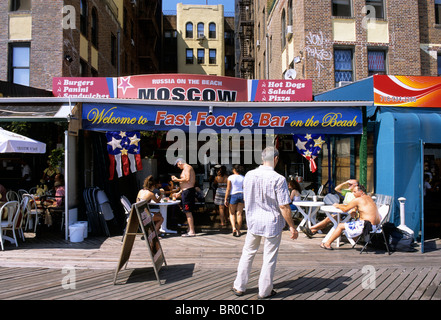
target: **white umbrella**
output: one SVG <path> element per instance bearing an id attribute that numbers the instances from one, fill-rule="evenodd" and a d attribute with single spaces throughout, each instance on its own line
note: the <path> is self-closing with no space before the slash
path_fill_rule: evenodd
<path id="1" fill-rule="evenodd" d="M 0 153 L 46 153 L 46 144 L 32 139 L 6 130 L 0 127 Z"/>

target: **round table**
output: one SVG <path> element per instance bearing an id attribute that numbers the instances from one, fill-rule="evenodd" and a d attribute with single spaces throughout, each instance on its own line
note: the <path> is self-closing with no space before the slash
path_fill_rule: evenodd
<path id="1" fill-rule="evenodd" d="M 162 201 L 157 203 L 158 202 L 151 202 L 150 201 L 149 206 L 155 205 L 159 206 L 160 212 L 164 220 L 161 226 L 160 231 L 166 233 L 177 233 L 177 231 L 171 230 L 167 228 L 167 207 L 171 205 L 178 205 L 180 202 L 180 200 L 169 200 L 165 202 Z"/>

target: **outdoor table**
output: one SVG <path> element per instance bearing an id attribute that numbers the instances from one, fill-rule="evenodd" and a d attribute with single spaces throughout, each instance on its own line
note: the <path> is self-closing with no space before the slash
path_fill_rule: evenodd
<path id="1" fill-rule="evenodd" d="M 320 208 L 320 210 L 324 212 L 331 221 L 333 223 L 333 227 L 330 229 L 328 233 L 322 241 L 322 243 L 325 243 L 329 238 L 340 222 L 346 222 L 350 220 L 351 216 L 350 214 L 346 214 L 348 215 L 341 221 L 341 214 L 345 212 L 337 208 L 332 205 L 325 205 Z M 337 240 L 337 247 L 341 246 L 340 245 L 340 237 L 338 237 Z M 349 242 L 353 245 L 356 243 L 350 238 L 348 238 Z M 336 221 L 333 215 L 334 214 L 338 217 Z"/>
<path id="2" fill-rule="evenodd" d="M 157 202 L 150 202 L 149 205 L 155 205 L 159 206 L 160 212 L 164 219 L 164 220 L 161 226 L 160 231 L 166 233 L 177 233 L 177 231 L 171 230 L 167 228 L 167 207 L 171 205 L 176 205 L 180 203 L 180 200 L 174 200 L 176 201 L 170 200 L 166 201 L 168 202 L 163 202 L 161 199 L 161 202 L 155 203 Z"/>
<path id="3" fill-rule="evenodd" d="M 300 226 L 304 226 L 307 222 L 309 228 L 312 225 L 316 224 L 315 218 L 316 214 L 320 207 L 324 205 L 324 202 L 318 201 L 293 201 L 292 204 L 296 206 L 301 214 L 303 215 L 303 219 L 299 225 L 297 229 L 298 231 L 300 230 Z M 304 208 L 309 208 L 307 214 L 303 208 Z"/>

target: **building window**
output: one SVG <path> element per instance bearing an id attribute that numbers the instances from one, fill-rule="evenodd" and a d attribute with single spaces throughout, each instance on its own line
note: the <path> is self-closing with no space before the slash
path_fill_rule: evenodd
<path id="1" fill-rule="evenodd" d="M 10 73 L 10 82 L 22 85 L 29 86 L 30 80 L 30 43 L 18 43 L 16 44 L 11 44 L 10 47 L 9 57 Z"/>
<path id="2" fill-rule="evenodd" d="M 91 41 L 95 48 L 98 48 L 98 17 L 96 8 L 93 8 L 92 13 L 91 35 Z"/>
<path id="3" fill-rule="evenodd" d="M 209 38 L 213 39 L 216 38 L 216 24 L 214 23 L 210 23 L 209 26 Z"/>
<path id="4" fill-rule="evenodd" d="M 205 49 L 197 49 L 197 60 L 198 64 L 204 64 L 205 62 Z"/>
<path id="5" fill-rule="evenodd" d="M 189 21 L 186 25 L 186 38 L 193 38 L 193 24 L 190 22 Z"/>
<path id="6" fill-rule="evenodd" d="M 351 0 L 332 0 L 332 15 L 335 16 L 342 16 L 351 17 L 352 15 L 351 4 Z"/>
<path id="7" fill-rule="evenodd" d="M 334 52 L 335 77 L 336 86 L 340 81 L 353 81 L 353 54 L 351 49 L 335 49 Z"/>
<path id="8" fill-rule="evenodd" d="M 281 43 L 282 51 L 285 47 L 286 43 L 286 17 L 285 10 L 283 10 L 281 20 L 281 29 L 282 27 L 281 34 L 282 34 Z"/>
<path id="9" fill-rule="evenodd" d="M 193 64 L 193 49 L 186 49 L 186 64 Z"/>
<path id="10" fill-rule="evenodd" d="M 198 23 L 197 26 L 197 37 L 199 38 L 203 38 L 204 36 L 204 23 Z"/>
<path id="11" fill-rule="evenodd" d="M 209 64 L 216 64 L 216 49 L 209 49 Z"/>
<path id="12" fill-rule="evenodd" d="M 435 23 L 437 24 L 441 24 L 441 0 L 435 0 Z"/>
<path id="13" fill-rule="evenodd" d="M 80 3 L 80 31 L 87 39 L 87 27 L 88 23 L 87 22 L 88 18 L 88 14 L 87 1 L 85 0 L 81 0 Z"/>
<path id="14" fill-rule="evenodd" d="M 385 15 L 384 14 L 384 0 L 366 0 L 366 6 L 371 6 L 373 7 L 373 10 L 375 10 L 375 18 L 382 19 L 384 19 Z M 367 14 L 370 14 L 370 16 L 373 16 L 371 12 L 370 13 L 370 8 L 368 7 Z"/>
<path id="15" fill-rule="evenodd" d="M 9 11 L 18 11 L 31 10 L 31 0 L 10 0 L 9 5 Z"/>
<path id="16" fill-rule="evenodd" d="M 117 62 L 117 40 L 115 35 L 111 34 L 111 64 L 114 66 L 116 66 Z"/>
<path id="17" fill-rule="evenodd" d="M 292 0 L 289 0 L 288 3 L 288 25 L 293 25 L 293 17 L 292 4 Z"/>
<path id="18" fill-rule="evenodd" d="M 88 75 L 88 69 L 87 62 L 82 59 L 80 59 L 80 76 L 83 77 L 87 77 Z"/>
<path id="19" fill-rule="evenodd" d="M 368 72 L 369 76 L 376 74 L 386 74 L 386 52 L 384 51 L 379 51 L 375 50 L 377 51 L 368 51 Z"/>

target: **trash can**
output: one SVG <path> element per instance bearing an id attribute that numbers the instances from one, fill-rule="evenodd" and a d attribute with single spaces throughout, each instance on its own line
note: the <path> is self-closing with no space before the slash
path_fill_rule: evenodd
<path id="1" fill-rule="evenodd" d="M 77 224 L 83 226 L 84 230 L 84 233 L 83 236 L 85 240 L 88 236 L 88 222 L 86 221 L 79 221 L 74 224 Z"/>
<path id="2" fill-rule="evenodd" d="M 74 224 L 69 226 L 70 242 L 82 242 L 84 239 L 84 225 L 80 224 Z"/>

